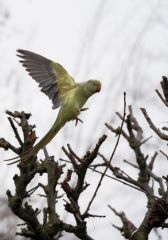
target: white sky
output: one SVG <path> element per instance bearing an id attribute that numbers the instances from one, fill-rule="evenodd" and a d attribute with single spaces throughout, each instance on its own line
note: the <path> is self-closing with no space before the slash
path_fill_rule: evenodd
<path id="1" fill-rule="evenodd" d="M 69 142 L 81 154 L 85 152 L 88 146 L 93 145 L 104 130 L 104 123 L 114 118 L 116 110 L 122 110 L 123 100 L 123 91 L 127 91 L 127 104 L 134 103 L 135 109 L 142 121 L 142 116 L 138 110 L 140 106 L 146 106 L 155 119 L 157 124 L 161 124 L 166 121 L 166 113 L 158 113 L 160 107 L 164 109 L 153 90 L 158 87 L 162 75 L 168 75 L 168 51 L 167 47 L 168 37 L 168 1 L 138 0 L 134 1 L 128 0 L 50 0 L 46 1 L 42 0 L 7 0 L 3 2 L 2 14 L 4 9 L 9 12 L 9 18 L 0 27 L 0 51 L 1 71 L 0 94 L 0 114 L 1 136 L 13 139 L 5 114 L 5 110 L 24 110 L 33 114 L 32 123 L 36 123 L 38 136 L 42 137 L 49 129 L 57 115 L 57 111 L 52 110 L 50 100 L 39 91 L 36 83 L 31 79 L 18 62 L 16 55 L 16 49 L 21 48 L 36 52 L 62 64 L 77 81 L 82 81 L 92 78 L 100 79 L 103 85 L 102 92 L 94 96 L 87 104 L 89 111 L 81 115 L 85 123 L 75 128 L 73 122 L 68 124 L 58 135 L 48 147 L 51 154 L 55 154 L 55 147 L 57 156 L 62 156 L 61 146 Z M 92 237 L 97 240 L 111 236 L 116 240 L 122 239 L 120 234 L 110 226 L 111 222 L 117 223 L 118 219 L 107 209 L 107 204 L 111 204 L 119 210 L 125 210 L 129 217 L 138 225 L 142 219 L 145 207 L 142 203 L 144 199 L 142 195 L 136 192 L 109 180 L 105 180 L 92 209 L 92 213 L 107 214 L 107 219 L 95 219 L 88 221 L 89 231 Z M 4 182 L 4 195 L 7 188 L 13 188 L 12 177 L 17 167 L 7 167 L 2 163 L 1 170 L 4 177 L 7 173 L 10 180 Z M 94 184 L 88 191 L 88 197 L 92 193 L 99 176 L 93 177 L 92 172 L 87 180 Z M 107 131 L 109 135 L 108 144 L 101 150 L 109 156 L 109 150 L 113 147 L 111 143 L 112 135 Z M 124 152 L 127 148 L 121 145 L 119 165 L 125 156 Z M 2 158 L 10 156 L 9 152 L 5 154 L 1 151 Z M 155 234 L 149 239 L 156 240 Z M 164 171 L 164 166 L 160 166 L 160 171 Z M 165 229 L 164 237 L 168 236 Z M 127 172 L 132 170 L 127 166 Z M 118 164 L 117 159 L 114 164 Z"/>

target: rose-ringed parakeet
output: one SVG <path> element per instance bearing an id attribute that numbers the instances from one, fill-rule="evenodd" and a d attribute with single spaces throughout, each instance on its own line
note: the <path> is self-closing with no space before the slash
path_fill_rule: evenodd
<path id="1" fill-rule="evenodd" d="M 89 80 L 85 82 L 80 83 L 76 83 L 72 77 L 68 73 L 60 64 L 46 58 L 35 53 L 26 50 L 22 50 L 18 49 L 18 55 L 21 59 L 20 61 L 27 71 L 32 78 L 38 83 L 41 90 L 43 92 L 52 100 L 53 105 L 53 109 L 60 107 L 59 112 L 55 121 L 51 128 L 45 136 L 35 145 L 31 151 L 20 156 L 22 159 L 25 160 L 36 154 L 39 150 L 45 147 L 54 137 L 58 132 L 68 121 L 75 120 L 77 121 L 80 120 L 78 117 L 83 106 L 89 97 L 101 90 L 101 85 L 100 81 L 96 80 Z"/>

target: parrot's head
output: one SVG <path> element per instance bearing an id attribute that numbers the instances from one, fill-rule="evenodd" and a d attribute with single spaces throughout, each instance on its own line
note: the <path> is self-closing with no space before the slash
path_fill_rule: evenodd
<path id="1" fill-rule="evenodd" d="M 93 93 L 100 92 L 101 88 L 101 82 L 98 80 L 88 80 L 87 84 L 88 86 L 89 91 L 91 91 Z"/>

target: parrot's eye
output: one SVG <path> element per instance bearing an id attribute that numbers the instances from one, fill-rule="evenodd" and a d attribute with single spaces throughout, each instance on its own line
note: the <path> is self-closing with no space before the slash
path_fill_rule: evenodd
<path id="1" fill-rule="evenodd" d="M 100 92 L 101 88 L 101 83 L 99 81 L 95 80 L 88 80 L 89 84 L 90 82 L 90 87 L 91 87 L 93 92 Z"/>

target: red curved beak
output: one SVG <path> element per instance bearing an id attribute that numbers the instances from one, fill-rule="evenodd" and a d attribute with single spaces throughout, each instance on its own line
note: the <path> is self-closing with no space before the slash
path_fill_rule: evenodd
<path id="1" fill-rule="evenodd" d="M 100 85 L 98 86 L 97 87 L 97 91 L 95 92 L 100 92 L 101 90 L 101 85 Z"/>

